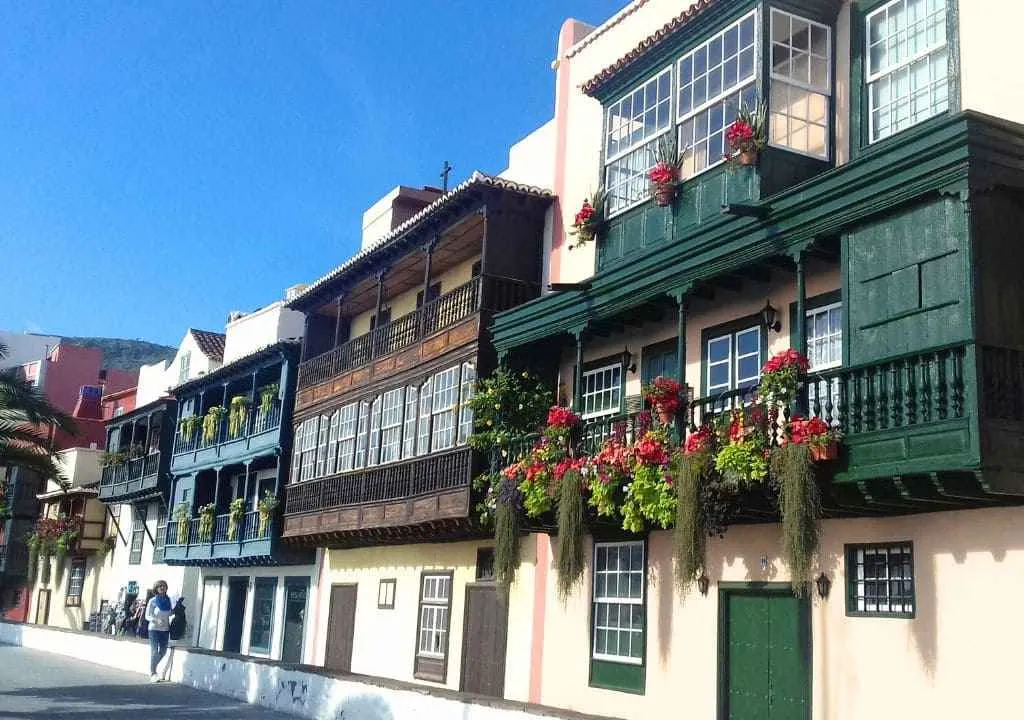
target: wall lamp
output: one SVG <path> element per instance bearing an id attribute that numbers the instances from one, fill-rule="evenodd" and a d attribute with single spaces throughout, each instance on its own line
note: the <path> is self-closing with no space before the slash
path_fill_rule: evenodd
<path id="1" fill-rule="evenodd" d="M 632 374 L 635 374 L 637 370 L 637 366 L 633 359 L 632 353 L 628 350 L 628 346 L 626 346 L 623 351 L 621 358 L 622 367 L 627 370 Z"/>
<path id="2" fill-rule="evenodd" d="M 823 572 L 816 578 L 815 582 L 819 596 L 823 599 L 827 599 L 830 593 L 832 582 L 828 576 Z"/>
<path id="3" fill-rule="evenodd" d="M 782 326 L 780 321 L 778 311 L 770 303 L 770 301 L 766 301 L 766 305 L 761 311 L 762 325 L 768 330 L 776 332 L 780 332 Z"/>
<path id="4" fill-rule="evenodd" d="M 706 574 L 702 573 L 700 577 L 697 578 L 697 584 L 699 592 L 703 596 L 707 596 L 709 590 L 710 580 Z"/>

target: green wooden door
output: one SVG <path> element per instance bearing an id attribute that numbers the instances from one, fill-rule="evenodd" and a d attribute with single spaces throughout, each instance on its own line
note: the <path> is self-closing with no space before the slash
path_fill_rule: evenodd
<path id="1" fill-rule="evenodd" d="M 810 642 L 809 617 L 805 601 L 794 597 L 789 591 L 737 590 L 725 592 L 722 599 L 721 674 L 722 685 L 720 718 L 731 720 L 802 720 L 810 718 Z"/>

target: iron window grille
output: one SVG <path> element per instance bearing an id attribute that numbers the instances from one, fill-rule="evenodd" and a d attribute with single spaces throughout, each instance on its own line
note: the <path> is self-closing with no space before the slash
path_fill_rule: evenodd
<path id="1" fill-rule="evenodd" d="M 84 558 L 79 558 L 71 561 L 66 596 L 66 606 L 73 607 L 77 607 L 81 605 L 85 576 L 86 562 Z"/>
<path id="2" fill-rule="evenodd" d="M 870 616 L 904 618 L 914 618 L 915 608 L 913 549 L 911 542 L 886 544 L 848 545 L 846 549 L 847 614 L 853 616 Z"/>

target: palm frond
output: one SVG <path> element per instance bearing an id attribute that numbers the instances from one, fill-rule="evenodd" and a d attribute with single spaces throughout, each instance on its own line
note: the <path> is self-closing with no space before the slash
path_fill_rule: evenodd
<path id="1" fill-rule="evenodd" d="M 0 419 L 9 419 L 11 413 L 24 415 L 24 422 L 39 425 L 47 425 L 52 424 L 61 429 L 72 434 L 76 432 L 75 424 L 69 415 L 51 404 L 44 394 L 27 381 L 21 378 L 12 370 L 0 371 Z"/>
<path id="2" fill-rule="evenodd" d="M 36 473 L 47 479 L 52 479 L 64 486 L 63 468 L 53 455 L 24 447 L 0 444 L 0 466 L 17 467 Z"/>

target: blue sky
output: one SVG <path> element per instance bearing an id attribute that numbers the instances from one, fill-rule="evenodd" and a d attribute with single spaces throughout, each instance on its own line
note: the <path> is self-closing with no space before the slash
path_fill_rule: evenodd
<path id="1" fill-rule="evenodd" d="M 560 24 L 568 16 L 599 23 L 625 4 L 625 0 L 547 0 L 525 3 L 480 0 L 358 0 L 270 2 L 48 3 L 35 1 L 0 5 L 0 296 L 0 329 L 135 338 L 176 345 L 187 326 L 221 330 L 229 310 L 250 310 L 277 299 L 288 285 L 314 280 L 358 248 L 361 213 L 395 184 L 436 184 L 443 159 L 454 164 L 453 183 L 477 169 L 495 173 L 504 168 L 508 146 L 552 116 L 554 74 L 550 69 Z"/>

